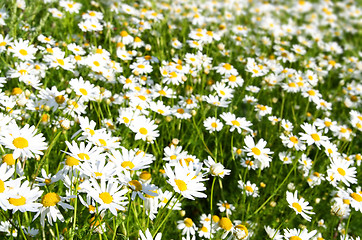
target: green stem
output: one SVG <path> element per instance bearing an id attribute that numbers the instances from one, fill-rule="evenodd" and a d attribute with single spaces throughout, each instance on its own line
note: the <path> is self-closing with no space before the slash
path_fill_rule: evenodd
<path id="1" fill-rule="evenodd" d="M 153 239 L 157 233 L 162 226 L 168 218 L 172 211 L 174 207 L 180 199 L 182 196 L 183 195 L 179 195 L 178 199 L 177 200 L 169 211 L 168 213 L 161 223 L 157 228 L 155 232 L 154 232 L 152 236 L 153 236 Z"/>

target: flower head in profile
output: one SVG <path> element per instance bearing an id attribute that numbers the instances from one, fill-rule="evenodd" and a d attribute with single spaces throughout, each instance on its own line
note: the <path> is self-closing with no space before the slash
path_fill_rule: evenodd
<path id="1" fill-rule="evenodd" d="M 209 155 L 207 160 L 204 160 L 205 165 L 208 167 L 206 170 L 210 170 L 209 171 L 212 176 L 218 176 L 222 178 L 226 175 L 229 175 L 231 171 L 231 170 L 225 168 L 222 163 L 216 163 Z"/>

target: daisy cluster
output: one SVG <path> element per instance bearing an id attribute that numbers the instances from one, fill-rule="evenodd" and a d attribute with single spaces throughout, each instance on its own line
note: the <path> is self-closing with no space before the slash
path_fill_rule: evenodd
<path id="1" fill-rule="evenodd" d="M 362 50 L 359 41 L 361 37 L 362 9 L 358 2 L 322 0 L 312 1 L 196 1 L 192 0 L 158 1 L 81 1 L 55 0 L 15 1 L 5 0 L 0 6 L 0 150 L 2 157 L 0 168 L 0 232 L 11 237 L 65 239 L 101 237 L 116 239 L 275 239 L 300 240 L 343 239 L 360 240 L 362 206 L 361 173 L 362 89 Z"/>

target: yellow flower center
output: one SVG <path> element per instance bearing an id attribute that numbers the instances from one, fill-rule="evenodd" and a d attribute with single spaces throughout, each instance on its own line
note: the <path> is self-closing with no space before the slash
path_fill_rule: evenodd
<path id="1" fill-rule="evenodd" d="M 201 230 L 200 228 L 201 231 L 206 233 L 207 231 L 208 233 L 208 229 L 204 226 L 202 226 Z"/>
<path id="2" fill-rule="evenodd" d="M 22 196 L 19 197 L 21 198 L 10 198 L 8 199 L 9 203 L 15 206 L 21 206 L 26 204 L 26 198 L 25 198 Z"/>
<path id="3" fill-rule="evenodd" d="M 229 77 L 229 81 L 231 82 L 235 82 L 236 80 L 236 76 L 232 75 Z"/>
<path id="4" fill-rule="evenodd" d="M 314 90 L 310 90 L 306 92 L 311 96 L 315 96 L 316 94 Z"/>
<path id="5" fill-rule="evenodd" d="M 293 136 L 288 139 L 295 144 L 299 143 L 298 142 L 298 139 L 295 137 Z"/>
<path id="6" fill-rule="evenodd" d="M 232 68 L 232 67 L 229 63 L 225 63 L 227 64 L 224 64 L 224 68 L 227 70 L 231 70 Z"/>
<path id="7" fill-rule="evenodd" d="M 242 238 L 240 239 L 243 239 L 247 237 L 248 235 L 248 230 L 246 226 L 241 224 L 240 224 L 236 226 L 235 227 L 235 228 L 240 230 L 244 232 L 245 234 L 246 235 Z"/>
<path id="8" fill-rule="evenodd" d="M 254 154 L 259 156 L 261 153 L 261 152 L 258 148 L 254 147 L 251 149 Z"/>
<path id="9" fill-rule="evenodd" d="M 343 176 L 347 175 L 346 174 L 345 170 L 341 168 L 337 168 L 338 173 Z"/>
<path id="10" fill-rule="evenodd" d="M 157 92 L 160 93 L 158 94 L 165 96 L 166 94 L 167 93 L 163 90 L 161 90 Z"/>
<path id="11" fill-rule="evenodd" d="M 146 135 L 148 133 L 147 129 L 142 127 L 142 128 L 139 129 L 139 132 L 144 135 Z"/>
<path id="12" fill-rule="evenodd" d="M 288 239 L 290 240 L 303 240 L 299 237 L 297 236 L 293 236 Z"/>
<path id="13" fill-rule="evenodd" d="M 211 122 L 211 126 L 214 128 L 217 128 L 217 124 L 218 123 L 214 122 L 212 124 Z"/>
<path id="14" fill-rule="evenodd" d="M 44 207 L 49 207 L 54 206 L 59 202 L 60 202 L 61 199 L 59 195 L 53 192 L 50 192 L 43 196 L 41 202 Z"/>
<path id="15" fill-rule="evenodd" d="M 60 104 L 64 103 L 65 99 L 66 98 L 62 95 L 57 96 L 55 97 L 55 101 L 59 104 Z"/>
<path id="16" fill-rule="evenodd" d="M 66 165 L 72 167 L 78 165 L 79 165 L 79 160 L 73 157 L 69 156 L 65 161 Z"/>
<path id="17" fill-rule="evenodd" d="M 302 208 L 300 204 L 296 202 L 295 201 L 292 205 L 298 212 L 302 212 Z"/>
<path id="18" fill-rule="evenodd" d="M 25 49 L 21 49 L 19 52 L 20 54 L 24 56 L 28 55 L 27 51 Z"/>
<path id="19" fill-rule="evenodd" d="M 18 137 L 13 140 L 13 145 L 17 148 L 21 149 L 25 148 L 29 146 L 28 142 L 25 138 L 21 137 Z"/>
<path id="20" fill-rule="evenodd" d="M 362 200 L 362 196 L 356 193 L 351 193 L 350 196 L 355 200 L 358 202 L 361 202 Z"/>
<path id="21" fill-rule="evenodd" d="M 90 205 L 88 206 L 89 212 L 94 212 L 96 209 L 94 206 Z"/>
<path id="22" fill-rule="evenodd" d="M 2 157 L 3 163 L 4 161 L 7 165 L 11 166 L 15 164 L 15 159 L 13 158 L 13 154 L 7 154 Z"/>
<path id="23" fill-rule="evenodd" d="M 139 175 L 140 179 L 147 181 L 147 180 L 151 179 L 151 173 L 148 172 L 148 171 L 144 171 Z"/>
<path id="24" fill-rule="evenodd" d="M 129 34 L 125 31 L 123 31 L 119 34 L 123 37 L 129 36 L 127 35 Z"/>
<path id="25" fill-rule="evenodd" d="M 320 141 L 320 138 L 318 134 L 314 133 L 312 134 L 311 135 L 312 139 L 315 141 Z"/>
<path id="26" fill-rule="evenodd" d="M 5 190 L 5 186 L 4 182 L 0 179 L 0 193 L 3 193 Z"/>
<path id="27" fill-rule="evenodd" d="M 131 180 L 129 183 L 130 185 L 135 187 L 134 191 L 142 191 L 143 188 L 141 183 L 139 181 L 135 180 Z"/>
<path id="28" fill-rule="evenodd" d="M 184 224 L 187 225 L 185 226 L 189 228 L 193 226 L 193 222 L 192 219 L 188 218 L 187 217 L 184 221 Z"/>
<path id="29" fill-rule="evenodd" d="M 101 177 L 103 174 L 104 173 L 98 172 L 94 172 L 95 176 L 97 177 Z"/>
<path id="30" fill-rule="evenodd" d="M 232 223 L 230 219 L 225 217 L 222 217 L 218 223 L 220 227 L 221 228 L 227 231 L 230 231 L 232 228 Z"/>
<path id="31" fill-rule="evenodd" d="M 103 139 L 99 139 L 100 144 L 103 146 L 107 146 L 107 142 Z"/>
<path id="32" fill-rule="evenodd" d="M 252 187 L 250 186 L 246 186 L 245 189 L 247 191 L 253 193 L 254 191 Z"/>
<path id="33" fill-rule="evenodd" d="M 99 194 L 99 198 L 106 204 L 110 204 L 113 200 L 113 197 L 107 192 L 101 192 L 103 193 Z"/>
<path id="34" fill-rule="evenodd" d="M 237 120 L 233 120 L 231 121 L 232 125 L 236 126 L 240 126 L 240 124 Z"/>
<path id="35" fill-rule="evenodd" d="M 79 89 L 79 90 L 84 96 L 88 95 L 88 93 L 86 89 L 82 88 Z"/>
<path id="36" fill-rule="evenodd" d="M 90 158 L 88 154 L 84 153 L 81 153 L 77 154 L 78 157 L 83 160 L 89 160 Z"/>
<path id="37" fill-rule="evenodd" d="M 182 180 L 176 179 L 174 180 L 179 190 L 182 192 L 187 190 L 187 184 Z"/>
<path id="38" fill-rule="evenodd" d="M 60 65 L 64 66 L 64 60 L 62 59 L 56 59 L 57 61 Z"/>
<path id="39" fill-rule="evenodd" d="M 132 169 L 136 166 L 130 161 L 125 161 L 121 163 L 121 165 L 123 168 L 127 168 L 128 167 L 130 169 Z"/>
<path id="40" fill-rule="evenodd" d="M 94 61 L 93 64 L 98 67 L 100 66 L 100 63 L 98 61 Z"/>

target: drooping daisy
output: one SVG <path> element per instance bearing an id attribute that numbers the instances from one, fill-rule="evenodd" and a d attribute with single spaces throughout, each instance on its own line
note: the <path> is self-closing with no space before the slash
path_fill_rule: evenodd
<path id="1" fill-rule="evenodd" d="M 182 235 L 186 235 L 186 238 L 189 239 L 190 239 L 191 236 L 195 236 L 196 230 L 197 228 L 195 224 L 192 220 L 191 218 L 186 218 L 183 220 L 181 220 L 177 222 L 177 228 L 180 230 L 182 230 Z"/>
<path id="2" fill-rule="evenodd" d="M 303 218 L 310 222 L 312 218 L 307 214 L 315 214 L 314 212 L 308 211 L 314 209 L 310 206 L 309 205 L 308 207 L 309 203 L 308 201 L 304 201 L 304 198 L 302 198 L 298 199 L 298 191 L 295 191 L 294 194 L 288 191 L 287 190 L 286 195 L 287 201 L 289 205 L 289 207 L 293 209 L 296 213 L 296 214 L 300 214 Z"/>
<path id="3" fill-rule="evenodd" d="M 76 196 L 72 195 L 66 197 L 62 197 L 56 193 L 54 192 L 49 192 L 42 197 L 41 202 L 42 206 L 39 210 L 35 215 L 33 219 L 33 222 L 40 214 L 40 221 L 42 226 L 46 225 L 45 224 L 45 217 L 47 217 L 49 224 L 52 225 L 52 223 L 57 221 L 57 219 L 58 219 L 63 222 L 65 220 L 63 216 L 57 206 L 58 205 L 60 205 L 63 209 L 67 210 L 69 209 L 73 210 L 74 208 L 70 205 L 64 202 L 65 201 L 75 197 Z"/>
<path id="4" fill-rule="evenodd" d="M 218 176 L 222 178 L 226 175 L 229 175 L 231 171 L 231 170 L 225 168 L 221 163 L 216 163 L 209 155 L 207 160 L 204 160 L 205 165 L 209 168 L 205 169 L 208 170 L 212 176 Z"/>
<path id="5" fill-rule="evenodd" d="M 0 135 L 0 144 L 4 145 L 4 147 L 14 150 L 13 154 L 13 158 L 16 159 L 20 157 L 23 158 L 32 158 L 36 154 L 43 155 L 42 149 L 43 150 L 47 149 L 47 145 L 44 138 L 42 133 L 36 134 L 36 130 L 35 126 L 29 126 L 27 123 L 21 130 L 16 124 L 12 124 L 7 127 L 1 129 L 2 131 Z"/>

